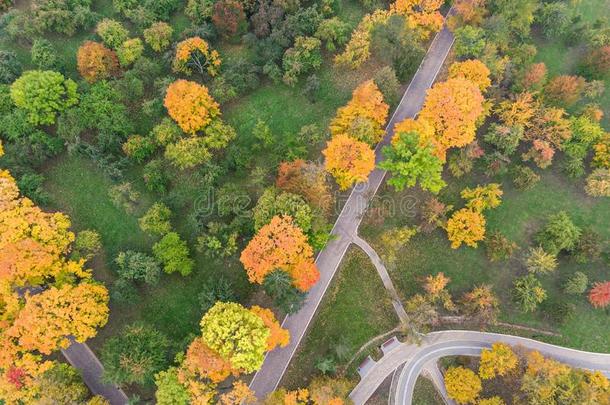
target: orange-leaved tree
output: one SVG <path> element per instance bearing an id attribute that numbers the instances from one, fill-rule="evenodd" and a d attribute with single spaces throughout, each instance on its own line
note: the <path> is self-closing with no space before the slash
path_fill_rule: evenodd
<path id="1" fill-rule="evenodd" d="M 92 41 L 86 41 L 78 48 L 77 59 L 77 67 L 80 74 L 87 82 L 92 83 L 98 80 L 111 78 L 120 72 L 118 58 L 114 51 L 110 50 L 100 43 Z"/>
<path id="2" fill-rule="evenodd" d="M 283 270 L 291 275 L 294 286 L 305 292 L 319 279 L 319 274 L 313 260 L 313 248 L 309 245 L 307 237 L 300 228 L 296 226 L 290 216 L 274 216 L 269 223 L 261 228 L 248 244 L 241 254 L 240 259 L 246 270 L 250 282 L 262 284 L 266 275 L 275 270 Z"/>
<path id="3" fill-rule="evenodd" d="M 48 355 L 60 348 L 67 346 L 71 337 L 81 342 L 94 336 L 97 328 L 105 324 L 108 317 L 108 294 L 106 288 L 92 281 L 91 271 L 84 268 L 85 260 L 73 261 L 66 257 L 75 238 L 70 229 L 70 219 L 62 213 L 46 213 L 26 198 L 20 196 L 15 179 L 6 171 L 0 171 L 0 308 L 0 341 L 3 349 L 0 353 L 0 399 L 10 403 L 33 403 L 39 388 L 37 377 L 52 366 L 52 362 L 44 361 L 40 354 Z"/>
<path id="4" fill-rule="evenodd" d="M 373 145 L 380 141 L 383 136 L 384 132 L 383 126 L 387 118 L 389 107 L 384 101 L 383 95 L 373 81 L 369 80 L 359 85 L 354 91 L 351 100 L 343 107 L 339 108 L 335 117 L 331 122 L 329 127 L 332 137 L 341 134 L 346 134 L 354 138 L 367 143 Z"/>
<path id="5" fill-rule="evenodd" d="M 168 111 L 169 116 L 174 119 L 184 132 L 192 134 L 205 128 L 216 117 L 220 115 L 220 109 L 218 104 L 209 93 L 207 88 L 195 82 L 184 80 L 177 80 L 168 87 L 164 101 L 164 104 Z"/>
<path id="6" fill-rule="evenodd" d="M 408 27 L 418 32 L 422 39 L 427 39 L 431 33 L 439 31 L 441 29 L 444 19 L 439 10 L 444 3 L 443 0 L 397 0 L 391 5 L 390 9 L 397 14 L 405 16 Z"/>
<path id="7" fill-rule="evenodd" d="M 327 179 L 327 174 L 321 165 L 311 162 L 307 162 L 301 158 L 293 161 L 280 163 L 276 183 L 277 187 L 287 192 L 300 195 L 311 205 L 325 213 L 328 214 L 333 203 L 333 199 Z"/>
<path id="8" fill-rule="evenodd" d="M 588 297 L 589 301 L 594 307 L 599 308 L 603 308 L 610 305 L 610 281 L 606 281 L 604 282 L 596 282 L 593 287 L 590 291 Z"/>
<path id="9" fill-rule="evenodd" d="M 335 179 L 340 188 L 344 190 L 358 182 L 363 182 L 367 180 L 368 176 L 373 170 L 375 166 L 375 154 L 369 145 L 365 143 L 352 138 L 345 134 L 341 134 L 336 136 L 327 143 L 326 149 L 322 152 L 325 157 L 325 165 L 326 169 Z"/>
<path id="10" fill-rule="evenodd" d="M 179 42 L 176 47 L 176 53 L 172 65 L 174 72 L 181 72 L 190 75 L 195 71 L 200 74 L 206 72 L 211 76 L 215 76 L 219 73 L 221 62 L 221 58 L 216 50 L 212 50 L 207 42 L 203 39 L 199 37 L 191 37 Z"/>
<path id="11" fill-rule="evenodd" d="M 435 135 L 433 141 L 436 149 L 435 154 L 444 161 L 446 156 L 446 152 L 448 148 L 466 146 L 474 140 L 477 121 L 484 111 L 483 104 L 484 99 L 478 86 L 471 81 L 463 78 L 453 78 L 443 82 L 437 83 L 428 91 L 425 102 L 418 119 L 428 121 L 434 129 Z"/>

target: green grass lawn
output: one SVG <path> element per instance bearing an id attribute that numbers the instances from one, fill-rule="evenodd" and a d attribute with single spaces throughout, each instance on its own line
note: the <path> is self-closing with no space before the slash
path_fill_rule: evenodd
<path id="1" fill-rule="evenodd" d="M 329 357 L 337 358 L 336 349 L 339 345 L 348 353 L 343 360 L 337 360 L 337 365 L 344 366 L 362 345 L 374 337 L 390 330 L 398 323 L 389 298 L 374 267 L 364 252 L 357 248 L 351 248 L 343 260 L 341 266 L 323 300 L 318 313 L 296 355 L 290 364 L 282 384 L 290 388 L 305 387 L 317 371 L 315 367 L 319 360 Z"/>

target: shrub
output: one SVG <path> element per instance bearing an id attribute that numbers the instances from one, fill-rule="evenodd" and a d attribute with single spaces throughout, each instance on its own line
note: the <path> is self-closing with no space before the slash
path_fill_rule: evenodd
<path id="1" fill-rule="evenodd" d="M 493 231 L 485 241 L 487 256 L 491 262 L 502 260 L 506 260 L 510 258 L 514 252 L 518 247 L 516 243 L 511 241 L 498 231 Z"/>
<path id="2" fill-rule="evenodd" d="M 112 300 L 119 304 L 126 304 L 130 305 L 138 301 L 139 297 L 137 288 L 132 281 L 125 278 L 118 278 L 113 284 L 110 292 L 110 296 Z"/>
<path id="3" fill-rule="evenodd" d="M 604 282 L 598 282 L 594 283 L 593 288 L 589 291 L 588 298 L 593 307 L 598 308 L 604 308 L 610 305 L 610 281 L 606 281 Z"/>
<path id="4" fill-rule="evenodd" d="M 610 168 L 599 168 L 595 170 L 587 177 L 586 182 L 585 190 L 587 194 L 593 197 L 610 197 Z"/>
<path id="5" fill-rule="evenodd" d="M 547 224 L 536 236 L 536 239 L 544 250 L 553 255 L 557 255 L 562 250 L 572 251 L 575 247 L 577 242 L 581 235 L 581 230 L 572 221 L 565 211 L 561 211 L 556 214 L 549 216 Z"/>
<path id="6" fill-rule="evenodd" d="M 77 89 L 76 83 L 70 79 L 66 79 L 62 74 L 51 71 L 44 71 L 34 70 L 26 72 L 11 85 L 10 91 L 11 97 L 16 106 L 26 111 L 28 115 L 28 121 L 35 125 L 54 124 L 57 114 L 76 104 L 78 100 Z"/>
<path id="7" fill-rule="evenodd" d="M 530 248 L 526 260 L 526 266 L 529 271 L 533 273 L 549 273 L 554 271 L 558 265 L 556 257 L 553 255 L 544 251 L 544 249 L 540 247 Z"/>
<path id="8" fill-rule="evenodd" d="M 519 165 L 521 166 L 516 166 L 513 170 L 513 183 L 516 188 L 520 190 L 528 190 L 534 187 L 540 180 L 540 176 L 535 171 L 528 167 Z"/>
<path id="9" fill-rule="evenodd" d="M 104 379 L 115 384 L 151 384 L 156 373 L 166 368 L 168 364 L 168 355 L 169 341 L 163 334 L 148 326 L 136 323 L 125 327 L 119 335 L 108 339 L 101 350 L 101 361 L 104 367 Z"/>
<path id="10" fill-rule="evenodd" d="M 596 260 L 600 257 L 602 248 L 602 243 L 600 235 L 591 229 L 585 229 L 582 233 L 573 252 L 574 257 L 578 263 L 585 263 Z"/>
<path id="11" fill-rule="evenodd" d="M 73 246 L 73 250 L 71 256 L 72 260 L 81 260 L 79 259 L 89 260 L 97 254 L 99 253 L 102 248 L 102 242 L 100 234 L 93 230 L 84 230 L 77 233 Z"/>
<path id="12" fill-rule="evenodd" d="M 125 182 L 120 184 L 110 187 L 108 193 L 114 205 L 119 208 L 123 208 L 126 212 L 130 213 L 134 212 L 138 201 L 140 197 L 139 192 L 135 191 L 132 186 L 130 182 Z"/>
<path id="13" fill-rule="evenodd" d="M 50 70 L 57 69 L 60 62 L 59 61 L 57 56 L 57 52 L 51 43 L 51 42 L 43 38 L 38 38 L 34 40 L 30 51 L 32 62 L 36 65 L 38 69 L 43 70 Z"/>
<path id="14" fill-rule="evenodd" d="M 118 47 L 117 52 L 117 56 L 121 66 L 125 67 L 131 65 L 138 59 L 142 56 L 144 49 L 141 39 L 137 38 L 133 38 L 125 41 Z"/>
<path id="15" fill-rule="evenodd" d="M 85 385 L 79 371 L 70 365 L 56 362 L 53 362 L 52 367 L 36 377 L 35 384 L 42 389 L 36 399 L 37 402 L 47 404 L 89 404 L 86 399 L 89 395 L 89 390 Z"/>
<path id="16" fill-rule="evenodd" d="M 171 231 L 172 228 L 170 220 L 172 214 L 170 209 L 164 203 L 154 203 L 149 209 L 139 220 L 140 228 L 145 232 L 158 235 L 164 235 Z"/>
<path id="17" fill-rule="evenodd" d="M 132 159 L 138 163 L 141 163 L 153 154 L 156 148 L 155 143 L 149 137 L 145 137 L 140 135 L 131 135 L 127 140 L 122 146 L 122 150 L 128 157 Z"/>
<path id="18" fill-rule="evenodd" d="M 77 66 L 80 74 L 87 82 L 92 83 L 99 80 L 111 78 L 119 73 L 119 63 L 116 54 L 111 50 L 96 42 L 90 41 L 85 41 L 78 50 L 77 57 Z"/>
<path id="19" fill-rule="evenodd" d="M 144 253 L 132 251 L 120 252 L 116 258 L 115 261 L 118 267 L 118 271 L 119 277 L 128 280 L 142 282 L 152 285 L 156 285 L 159 281 L 161 269 L 157 261 L 152 257 Z"/>
<path id="20" fill-rule="evenodd" d="M 538 305 L 546 299 L 547 295 L 540 282 L 532 273 L 516 279 L 514 285 L 513 295 L 515 300 L 523 312 L 532 312 L 536 309 Z"/>
<path id="21" fill-rule="evenodd" d="M 105 45 L 111 48 L 116 49 L 128 39 L 129 35 L 129 31 L 119 22 L 111 19 L 105 18 L 98 23 L 96 28 L 96 32 L 100 37 Z"/>
<path id="22" fill-rule="evenodd" d="M 19 62 L 15 53 L 11 51 L 0 50 L 0 84 L 10 84 L 20 75 L 22 71 L 22 67 L 20 62 Z"/>
<path id="23" fill-rule="evenodd" d="M 154 22 L 149 28 L 145 29 L 143 34 L 146 43 L 156 52 L 160 52 L 168 48 L 170 44 L 173 33 L 173 28 L 169 24 L 162 22 Z"/>
<path id="24" fill-rule="evenodd" d="M 579 101 L 586 84 L 584 78 L 577 76 L 561 75 L 555 77 L 549 81 L 544 90 L 544 94 L 549 102 L 568 107 Z"/>
<path id="25" fill-rule="evenodd" d="M 392 105 L 398 102 L 400 86 L 395 70 L 390 66 L 385 66 L 376 72 L 373 80 L 383 95 L 384 100 L 389 104 Z"/>
<path id="26" fill-rule="evenodd" d="M 564 292 L 568 294 L 578 295 L 579 294 L 583 294 L 586 290 L 588 286 L 588 279 L 587 275 L 579 271 L 577 271 L 566 281 L 563 287 Z"/>
<path id="27" fill-rule="evenodd" d="M 176 232 L 169 232 L 158 242 L 153 247 L 153 255 L 163 264 L 164 270 L 167 273 L 179 272 L 181 275 L 185 276 L 191 273 L 194 266 L 194 262 L 189 256 L 189 250 L 185 241 L 184 242 Z"/>
<path id="28" fill-rule="evenodd" d="M 488 131 L 484 136 L 485 141 L 493 145 L 501 152 L 506 155 L 512 155 L 516 150 L 521 140 L 523 139 L 524 133 L 523 127 L 519 125 L 512 126 L 500 125 L 495 123 L 490 125 Z"/>

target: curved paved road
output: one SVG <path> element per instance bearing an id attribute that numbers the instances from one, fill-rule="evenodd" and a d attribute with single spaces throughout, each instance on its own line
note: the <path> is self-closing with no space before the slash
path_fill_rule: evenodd
<path id="1" fill-rule="evenodd" d="M 354 187 L 339 216 L 331 232 L 335 237 L 317 257 L 316 263 L 320 273 L 320 280 L 310 291 L 303 307 L 299 312 L 284 319 L 282 326 L 290 331 L 291 340 L 288 346 L 268 353 L 262 367 L 255 375 L 250 386 L 260 400 L 277 387 L 287 367 L 306 332 L 330 283 L 358 228 L 367 206 L 381 184 L 386 172 L 376 168 L 370 175 L 367 182 Z M 390 142 L 395 124 L 407 118 L 416 116 L 423 104 L 427 90 L 434 82 L 454 41 L 453 35 L 447 28 L 443 28 L 435 37 L 423 61 L 402 98 L 400 103 L 386 127 L 385 137 L 375 150 L 377 164 L 382 160 L 381 148 Z"/>
<path id="2" fill-rule="evenodd" d="M 350 397 L 356 405 L 364 404 L 377 388 L 394 370 L 403 365 L 395 392 L 394 403 L 398 405 L 405 405 L 410 404 L 416 379 L 428 362 L 437 360 L 441 357 L 452 355 L 479 355 L 481 350 L 490 346 L 496 342 L 502 342 L 515 346 L 519 345 L 531 350 L 536 350 L 545 355 L 574 367 L 601 371 L 610 378 L 610 354 L 594 353 L 576 350 L 553 345 L 522 337 L 500 334 L 473 331 L 455 330 L 430 333 L 425 336 L 420 345 L 408 344 L 402 344 L 379 360 L 369 372 L 359 383 L 351 393 Z"/>

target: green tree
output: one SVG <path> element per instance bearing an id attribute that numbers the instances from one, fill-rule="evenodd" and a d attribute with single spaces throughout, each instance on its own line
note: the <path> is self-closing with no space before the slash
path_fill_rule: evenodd
<path id="1" fill-rule="evenodd" d="M 268 295 L 274 300 L 274 304 L 284 312 L 290 314 L 296 313 L 303 305 L 306 294 L 295 287 L 294 288 L 292 277 L 285 271 L 278 269 L 265 276 L 263 283 L 263 287 L 267 295 Z"/>
<path id="2" fill-rule="evenodd" d="M 213 279 L 212 278 L 208 279 L 203 286 L 202 290 L 198 296 L 198 299 L 202 313 L 206 313 L 209 309 L 213 307 L 215 303 L 219 301 L 224 302 L 230 302 L 236 300 L 236 297 L 232 285 L 229 280 L 222 276 Z"/>
<path id="3" fill-rule="evenodd" d="M 111 48 L 116 49 L 128 39 L 129 35 L 129 31 L 119 22 L 115 20 L 105 18 L 98 23 L 96 28 L 96 32 L 100 37 L 105 45 Z"/>
<path id="4" fill-rule="evenodd" d="M 321 42 L 318 38 L 298 36 L 296 39 L 293 47 L 288 49 L 284 54 L 282 62 L 284 71 L 283 80 L 286 84 L 293 86 L 297 83 L 298 77 L 313 70 L 318 68 L 322 64 L 321 46 Z"/>
<path id="5" fill-rule="evenodd" d="M 84 230 L 77 233 L 73 246 L 73 249 L 71 257 L 74 260 L 84 259 L 89 260 L 102 250 L 102 242 L 100 234 L 93 230 Z"/>
<path id="6" fill-rule="evenodd" d="M 101 361 L 104 367 L 104 379 L 115 384 L 148 384 L 153 383 L 155 374 L 167 367 L 168 363 L 168 352 L 169 342 L 165 336 L 156 330 L 148 326 L 136 323 L 125 327 L 118 336 L 114 336 L 108 339 L 101 350 Z"/>
<path id="7" fill-rule="evenodd" d="M 145 232 L 157 235 L 164 235 L 172 230 L 172 226 L 170 220 L 172 213 L 169 207 L 162 203 L 154 203 L 148 210 L 139 220 L 140 228 Z"/>
<path id="8" fill-rule="evenodd" d="M 514 282 L 514 287 L 513 294 L 516 301 L 524 313 L 525 312 L 533 312 L 541 302 L 545 300 L 547 295 L 540 282 L 531 272 L 525 276 L 517 278 Z"/>
<path id="9" fill-rule="evenodd" d="M 49 40 L 42 38 L 36 38 L 33 43 L 30 51 L 32 62 L 36 65 L 38 69 L 43 70 L 52 70 L 58 68 L 59 62 L 56 49 L 53 46 Z"/>
<path id="10" fill-rule="evenodd" d="M 55 124 L 57 114 L 74 105 L 78 102 L 77 87 L 76 83 L 72 79 L 67 79 L 59 72 L 34 70 L 26 72 L 11 85 L 10 91 L 11 97 L 16 106 L 26 111 L 28 115 L 28 121 L 35 125 Z"/>
<path id="11" fill-rule="evenodd" d="M 117 56 L 122 67 L 126 67 L 131 65 L 138 59 L 142 56 L 144 50 L 144 46 L 140 38 L 134 38 L 124 41 L 117 49 Z"/>
<path id="12" fill-rule="evenodd" d="M 572 14 L 567 4 L 560 2 L 542 4 L 536 15 L 536 21 L 542 26 L 542 30 L 545 36 L 550 39 L 559 39 L 565 36 L 572 24 Z"/>
<path id="13" fill-rule="evenodd" d="M 562 250 L 572 251 L 576 246 L 581 235 L 581 229 L 575 225 L 565 211 L 561 211 L 550 216 L 546 225 L 535 237 L 544 250 L 551 254 L 556 255 Z"/>
<path id="14" fill-rule="evenodd" d="M 155 384 L 157 388 L 155 395 L 156 400 L 158 405 L 188 405 L 190 401 L 190 396 L 186 388 L 178 381 L 178 370 L 176 367 L 172 367 L 167 370 L 159 372 L 155 376 Z"/>
<path id="15" fill-rule="evenodd" d="M 550 273 L 554 271 L 558 265 L 556 256 L 546 252 L 544 250 L 542 247 L 536 247 L 534 248 L 530 248 L 526 258 L 526 266 L 529 271 L 533 273 Z"/>
<path id="16" fill-rule="evenodd" d="M 421 146 L 419 133 L 415 132 L 403 133 L 395 135 L 399 138 L 393 141 L 392 146 L 384 146 L 383 151 L 385 159 L 379 165 L 380 168 L 388 171 L 393 175 L 388 181 L 397 190 L 402 190 L 406 187 L 412 187 L 419 181 L 421 188 L 436 194 L 446 185 L 442 178 L 442 171 L 443 165 L 439 158 L 433 154 L 434 149 L 432 145 Z"/>
<path id="17" fill-rule="evenodd" d="M 40 395 L 37 399 L 36 404 L 79 404 L 84 403 L 89 395 L 89 390 L 83 383 L 81 377 L 76 369 L 68 364 L 58 363 L 54 363 L 52 368 L 48 370 L 38 377 L 36 383 L 40 388 Z"/>
<path id="18" fill-rule="evenodd" d="M 143 282 L 147 284 L 156 285 L 159 281 L 161 269 L 157 261 L 152 257 L 144 253 L 129 250 L 124 252 L 120 252 L 115 259 L 118 269 L 119 277 L 129 280 Z"/>
<path id="19" fill-rule="evenodd" d="M 346 23 L 342 21 L 337 17 L 333 17 L 331 18 L 322 20 L 318 26 L 314 36 L 325 43 L 326 49 L 331 52 L 335 51 L 337 47 L 341 46 L 347 42 L 350 26 Z"/>
<path id="20" fill-rule="evenodd" d="M 187 245 L 176 232 L 169 232 L 158 242 L 153 247 L 153 253 L 156 259 L 161 262 L 166 273 L 172 273 L 177 272 L 184 276 L 189 275 L 192 271 L 194 266 L 194 262 L 189 256 L 189 250 Z"/>
<path id="21" fill-rule="evenodd" d="M 480 58 L 482 55 L 486 44 L 485 41 L 485 34 L 483 29 L 468 25 L 457 28 L 455 31 L 455 40 L 454 49 L 457 56 L 461 58 Z"/>
<path id="22" fill-rule="evenodd" d="M 263 226 L 268 224 L 275 215 L 287 215 L 291 217 L 296 225 L 305 233 L 311 231 L 313 216 L 311 208 L 301 196 L 287 192 L 283 192 L 274 187 L 270 187 L 264 191 L 253 210 L 254 228 L 256 232 Z"/>
<path id="23" fill-rule="evenodd" d="M 0 50 L 0 84 L 9 84 L 13 82 L 22 72 L 22 67 L 15 53 L 11 51 Z"/>
<path id="24" fill-rule="evenodd" d="M 152 24 L 149 28 L 145 29 L 143 34 L 145 41 L 154 51 L 159 52 L 163 51 L 170 45 L 173 32 L 173 28 L 168 24 L 164 22 L 157 22 Z"/>
<path id="25" fill-rule="evenodd" d="M 218 302 L 204 315 L 201 321 L 202 338 L 206 345 L 216 352 L 223 358 L 229 360 L 234 368 L 241 369 L 248 373 L 259 369 L 263 362 L 270 331 L 261 318 L 239 304 Z"/>

